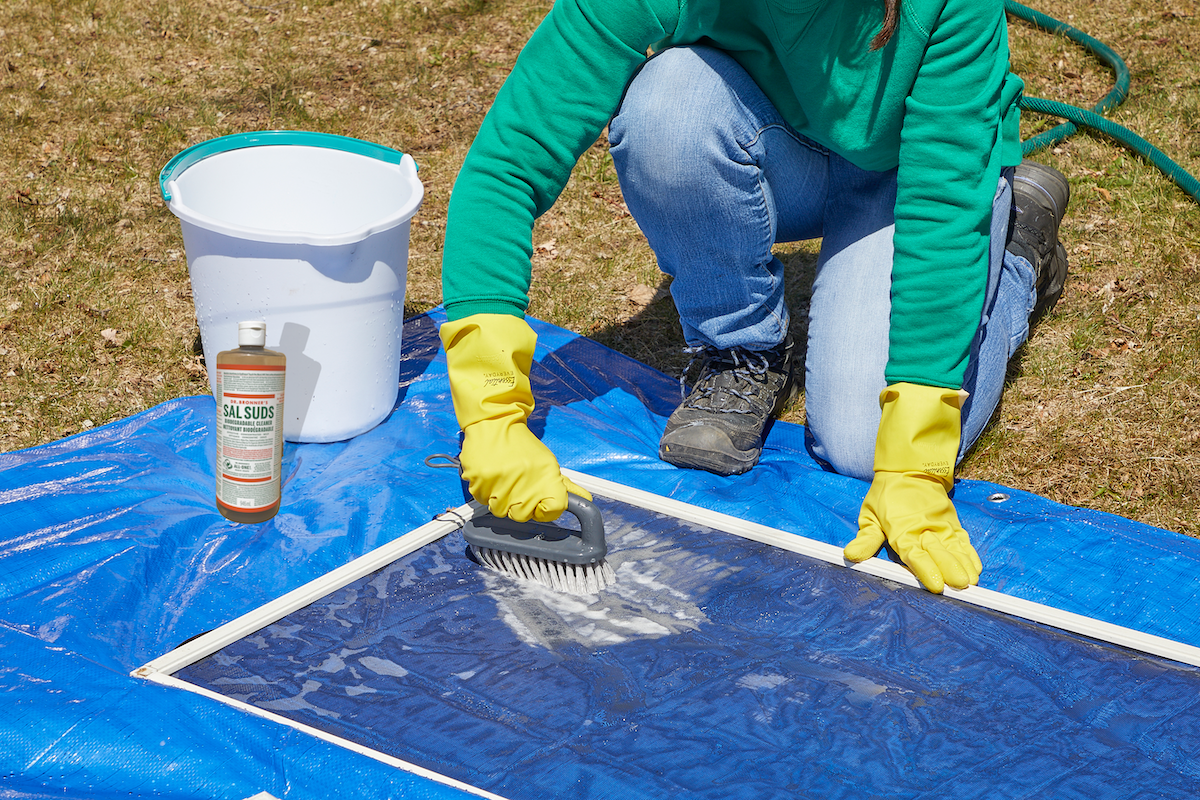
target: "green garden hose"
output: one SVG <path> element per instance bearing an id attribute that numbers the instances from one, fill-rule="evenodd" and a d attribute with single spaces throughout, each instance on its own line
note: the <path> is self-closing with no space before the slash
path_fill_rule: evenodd
<path id="1" fill-rule="evenodd" d="M 1020 107 L 1024 110 L 1059 117 L 1068 121 L 1023 142 L 1022 149 L 1026 156 L 1062 141 L 1077 131 L 1079 125 L 1091 128 L 1113 139 L 1152 163 L 1200 204 L 1200 182 L 1156 147 L 1137 134 L 1101 115 L 1124 101 L 1128 95 L 1130 80 L 1129 71 L 1121 57 L 1103 43 L 1067 24 L 1012 0 L 1004 0 L 1007 12 L 1039 29 L 1055 34 L 1061 34 L 1086 48 L 1112 69 L 1116 79 L 1112 89 L 1090 111 L 1056 101 L 1028 96 L 1021 98 Z"/>

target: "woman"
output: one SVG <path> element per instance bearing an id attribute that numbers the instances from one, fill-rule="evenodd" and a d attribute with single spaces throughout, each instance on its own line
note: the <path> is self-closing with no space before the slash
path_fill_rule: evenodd
<path id="1" fill-rule="evenodd" d="M 1017 103 L 1023 84 L 1010 70 L 1002 0 L 558 0 L 525 48 L 481 127 L 452 193 L 443 263 L 444 300 L 448 319 L 442 330 L 456 412 L 464 432 L 461 463 L 472 494 L 500 515 L 551 520 L 564 510 L 566 490 L 586 494 L 562 476 L 555 459 L 524 425 L 533 404 L 528 378 L 535 336 L 525 323 L 533 220 L 553 204 L 577 159 L 608 124 L 612 154 L 627 203 L 668 275 L 687 341 L 705 356 L 701 376 L 666 426 L 659 455 L 677 465 L 733 475 L 756 464 L 765 427 L 793 393 L 793 368 L 781 264 L 770 252 L 776 242 L 822 237 L 805 364 L 806 413 L 813 454 L 831 469 L 872 481 L 861 511 L 859 536 L 845 548 L 848 560 L 869 559 L 887 540 L 930 591 L 976 583 L 982 568 L 949 498 L 956 461 L 979 434 L 998 401 L 1007 360 L 1027 335 L 1029 317 L 1056 301 L 1067 267 L 1056 232 L 1069 195 L 1064 178 L 1048 168 L 1021 163 Z"/>

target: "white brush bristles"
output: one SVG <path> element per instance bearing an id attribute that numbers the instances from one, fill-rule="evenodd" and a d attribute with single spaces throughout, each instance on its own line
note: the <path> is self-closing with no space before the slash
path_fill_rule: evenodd
<path id="1" fill-rule="evenodd" d="M 521 579 L 533 580 L 553 590 L 578 595 L 594 594 L 615 583 L 615 572 L 605 559 L 595 564 L 572 564 L 471 545 L 472 553 L 481 564 L 502 573 Z"/>

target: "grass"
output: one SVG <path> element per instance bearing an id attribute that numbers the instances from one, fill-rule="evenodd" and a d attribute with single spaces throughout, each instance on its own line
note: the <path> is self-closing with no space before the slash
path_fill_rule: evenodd
<path id="1" fill-rule="evenodd" d="M 170 157 L 191 144 L 229 133 L 270 128 L 308 129 L 359 137 L 410 152 L 419 161 L 427 195 L 412 232 L 406 312 L 416 314 L 440 303 L 440 254 L 449 189 L 476 129 L 523 43 L 549 7 L 549 0 L 300 0 L 86 0 L 5 0 L 0 9 L 0 384 L 0 450 L 43 444 L 118 419 L 174 397 L 207 393 L 179 226 L 158 197 L 157 173 Z M 1200 536 L 1200 208 L 1152 167 L 1103 137 L 1083 132 L 1038 157 L 1068 174 L 1075 194 L 1062 231 L 1073 269 L 1059 309 L 1038 327 L 1012 367 L 1002 408 L 959 474 L 991 481 Z M 683 366 L 676 315 L 653 257 L 623 203 L 603 139 L 586 153 L 559 203 L 537 223 L 531 314 L 592 337 L 669 373 Z M 1197 1 L 1063 0 L 1041 9 L 1097 37 L 1123 56 L 1132 73 L 1131 98 L 1110 117 L 1146 137 L 1194 174 L 1200 173 L 1200 19 Z M 1026 80 L 1028 93 L 1089 107 L 1107 92 L 1112 77 L 1099 61 L 1072 43 L 1012 21 L 1013 66 Z M 801 334 L 817 245 L 809 243 L 779 248 L 789 267 L 788 297 Z M 1027 137 L 1055 123 L 1028 115 L 1023 124 Z M 803 422 L 802 401 L 787 416 Z"/>

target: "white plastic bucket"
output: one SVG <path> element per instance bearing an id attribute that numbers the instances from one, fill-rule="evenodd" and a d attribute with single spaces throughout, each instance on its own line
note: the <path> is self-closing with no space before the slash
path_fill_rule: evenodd
<path id="1" fill-rule="evenodd" d="M 180 220 L 210 384 L 215 387 L 215 354 L 237 347 L 238 321 L 260 319 L 267 321 L 267 347 L 287 354 L 284 437 L 292 442 L 327 442 L 345 440 L 374 428 L 391 412 L 397 397 L 410 221 L 422 201 L 423 191 L 413 159 L 390 148 L 351 138 L 310 132 L 270 131 L 220 137 L 184 150 L 162 169 L 159 186 L 170 209 Z"/>

